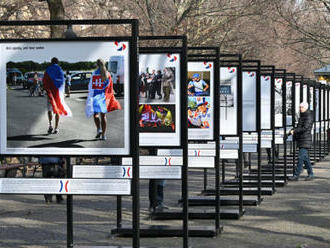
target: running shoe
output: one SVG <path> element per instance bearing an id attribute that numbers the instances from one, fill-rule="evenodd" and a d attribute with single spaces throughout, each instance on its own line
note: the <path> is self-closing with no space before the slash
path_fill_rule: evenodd
<path id="1" fill-rule="evenodd" d="M 105 135 L 103 133 L 100 138 L 100 140 L 106 140 L 107 139 Z"/>
<path id="2" fill-rule="evenodd" d="M 48 130 L 48 134 L 51 134 L 53 130 L 53 127 L 51 126 L 49 126 Z"/>
<path id="3" fill-rule="evenodd" d="M 60 133 L 59 132 L 59 129 L 57 128 L 56 128 L 53 133 L 56 134 Z"/>
<path id="4" fill-rule="evenodd" d="M 102 131 L 101 129 L 97 129 L 97 133 L 95 137 L 96 139 L 97 137 L 97 139 L 101 137 Z"/>

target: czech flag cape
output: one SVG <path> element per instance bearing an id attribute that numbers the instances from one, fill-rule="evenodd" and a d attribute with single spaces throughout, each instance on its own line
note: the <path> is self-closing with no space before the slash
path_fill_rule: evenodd
<path id="1" fill-rule="evenodd" d="M 99 69 L 93 72 L 93 73 L 88 86 L 89 91 L 85 111 L 88 118 L 97 113 L 106 113 L 122 109 L 120 103 L 116 99 L 114 95 L 113 86 L 113 82 L 109 73 L 109 78 L 102 82 L 102 80 Z"/>
<path id="2" fill-rule="evenodd" d="M 65 84 L 64 74 L 60 66 L 56 64 L 52 64 L 47 68 L 43 78 L 43 86 L 46 91 L 51 105 L 54 113 L 57 114 L 65 116 L 72 116 L 71 110 L 70 109 L 66 104 L 64 100 L 64 96 Z"/>

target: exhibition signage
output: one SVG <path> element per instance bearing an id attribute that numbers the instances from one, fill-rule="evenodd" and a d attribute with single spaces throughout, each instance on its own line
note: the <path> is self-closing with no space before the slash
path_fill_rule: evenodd
<path id="1" fill-rule="evenodd" d="M 5 42 L 0 44 L 1 57 L 0 76 L 3 82 L 0 86 L 0 131 L 1 135 L 0 150 L 1 154 L 38 155 L 129 155 L 130 139 L 130 132 L 130 57 L 129 40 L 108 40 L 86 40 L 64 41 L 44 40 Z M 29 97 L 30 93 L 28 89 L 21 90 L 22 86 L 11 85 L 8 77 L 6 81 L 6 71 L 16 68 L 26 75 L 37 73 L 38 83 L 46 89 L 42 97 Z M 103 111 L 108 112 L 106 116 L 111 124 L 107 128 L 105 134 L 106 139 L 102 140 L 95 138 L 97 129 L 94 123 L 93 114 Z M 99 80 L 97 72 L 98 68 L 96 62 L 101 59 L 108 66 L 107 70 L 110 71 L 111 79 L 103 82 Z M 59 132 L 55 135 L 49 128 L 49 114 L 53 112 L 59 114 Z M 72 93 L 75 89 L 79 90 L 79 94 L 71 94 L 70 98 L 64 98 L 65 74 L 71 74 Z M 112 88 L 118 77 L 123 87 L 122 96 L 116 98 Z M 104 90 L 110 103 L 95 105 L 102 100 L 95 92 Z M 50 64 L 54 57 L 58 59 L 58 65 Z M 116 63 L 117 75 L 113 72 Z M 51 124 L 54 132 L 55 125 Z M 118 105 L 114 107 L 116 101 Z M 51 119 L 55 119 L 55 114 Z"/>

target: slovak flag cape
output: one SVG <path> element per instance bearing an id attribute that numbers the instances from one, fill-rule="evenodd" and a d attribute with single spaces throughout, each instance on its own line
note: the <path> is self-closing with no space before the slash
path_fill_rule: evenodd
<path id="1" fill-rule="evenodd" d="M 72 114 L 70 109 L 66 104 L 64 100 L 64 96 L 65 84 L 64 74 L 60 66 L 56 64 L 52 64 L 47 68 L 43 78 L 43 86 L 46 91 L 51 105 L 54 113 L 57 114 L 65 116 L 72 116 Z"/>
<path id="2" fill-rule="evenodd" d="M 90 118 L 93 114 L 100 113 L 107 113 L 112 111 L 121 109 L 121 105 L 116 99 L 114 95 L 113 87 L 113 83 L 110 74 L 108 78 L 102 83 L 102 78 L 100 74 L 100 70 L 98 69 L 93 73 L 88 86 L 89 91 L 87 100 L 86 105 L 86 116 Z"/>

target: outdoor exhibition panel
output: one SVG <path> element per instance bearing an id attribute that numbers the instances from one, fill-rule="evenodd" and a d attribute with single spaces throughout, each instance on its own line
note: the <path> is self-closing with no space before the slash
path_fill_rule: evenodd
<path id="1" fill-rule="evenodd" d="M 328 131 L 330 128 L 330 112 L 329 114 L 330 108 L 330 87 L 328 84 L 327 86 L 327 91 L 326 96 L 327 94 L 326 101 L 326 109 L 327 107 L 326 113 L 327 127 L 326 125 L 327 133 L 327 144 L 328 154 L 330 151 L 330 147 Z"/>
<path id="2" fill-rule="evenodd" d="M 255 134 L 256 146 L 257 150 L 256 161 L 254 160 L 258 168 L 251 168 L 251 161 L 249 161 L 249 175 L 246 175 L 245 178 L 249 178 L 248 177 L 257 179 L 257 181 L 253 184 L 258 187 L 258 200 L 261 201 L 261 195 L 268 191 L 271 195 L 274 191 L 275 187 L 272 189 L 268 189 L 264 187 L 274 186 L 273 185 L 279 186 L 283 185 L 283 182 L 277 181 L 273 181 L 265 180 L 264 177 L 266 175 L 273 172 L 272 168 L 268 166 L 263 167 L 261 163 L 261 156 L 262 152 L 261 148 L 272 149 L 273 131 L 271 128 L 273 124 L 272 106 L 273 100 L 273 88 L 271 83 L 274 77 L 274 66 L 260 66 L 260 63 L 258 61 L 253 63 L 257 64 L 255 65 L 245 65 L 243 63 L 243 70 L 255 71 L 257 75 L 257 94 L 256 98 L 257 102 L 256 121 L 256 126 L 257 134 Z M 268 128 L 268 130 L 262 130 L 262 124 L 264 128 Z M 243 138 L 243 143 L 247 142 Z M 250 137 L 254 137 L 250 133 Z"/>
<path id="3" fill-rule="evenodd" d="M 182 110 L 180 95 L 182 94 L 180 81 L 181 82 L 183 62 L 182 53 L 176 49 L 169 49 L 162 52 L 157 51 L 153 52 L 143 52 L 146 50 L 140 49 L 139 60 L 139 77 L 141 81 L 139 95 L 139 122 L 140 146 L 154 147 L 167 146 L 180 146 L 181 142 L 180 137 L 181 128 L 180 115 Z M 161 98 L 162 93 L 157 84 L 157 77 L 166 78 L 166 88 L 170 92 L 166 92 Z M 165 85 L 163 90 L 165 91 Z"/>
<path id="4" fill-rule="evenodd" d="M 282 69 L 276 69 L 275 72 L 275 126 L 276 130 L 275 133 L 278 132 L 279 139 L 278 137 L 277 141 L 275 136 L 275 143 L 280 145 L 283 144 L 283 148 L 284 166 L 283 176 L 285 181 L 287 180 L 287 139 L 285 138 L 287 131 L 287 127 L 286 120 L 287 122 L 286 114 L 287 116 L 286 109 L 286 99 L 287 101 L 286 91 L 287 87 L 286 86 L 286 70 Z M 279 154 L 280 152 L 280 148 L 278 152 Z"/>
<path id="5" fill-rule="evenodd" d="M 322 142 L 322 152 L 323 156 L 327 155 L 327 151 L 326 146 L 327 146 L 326 141 L 327 140 L 326 133 L 326 96 L 327 96 L 326 91 L 326 87 L 328 87 L 324 84 L 322 84 L 321 97 L 321 106 L 322 112 L 321 110 L 321 115 L 322 125 L 321 123 L 322 130 L 321 128 L 322 136 L 321 138 Z"/>
<path id="6" fill-rule="evenodd" d="M 240 215 L 244 214 L 243 205 L 243 146 L 242 127 L 243 129 L 242 120 L 242 73 L 242 56 L 239 54 L 220 54 L 220 124 L 220 156 L 222 167 L 222 183 L 226 183 L 226 169 L 225 165 L 228 160 L 232 159 L 236 161 L 236 167 L 238 183 L 238 189 L 237 187 L 239 211 Z"/>
<path id="7" fill-rule="evenodd" d="M 318 144 L 319 146 L 318 139 L 318 135 L 319 131 L 317 127 L 318 126 L 316 121 L 317 119 L 317 109 L 318 95 L 316 95 L 318 91 L 317 91 L 315 82 L 311 82 L 309 86 L 310 90 L 310 110 L 312 111 L 313 115 L 313 127 L 312 131 L 313 145 L 312 153 L 310 155 L 312 161 L 315 162 L 319 159 L 318 150 Z"/>
<path id="8" fill-rule="evenodd" d="M 220 175 L 219 158 L 220 154 L 219 141 L 219 113 L 213 110 L 219 109 L 219 103 L 217 100 L 219 96 L 219 48 L 215 47 L 188 47 L 188 71 L 187 80 L 188 108 L 187 116 L 188 120 L 188 139 L 190 143 L 188 147 L 189 156 L 200 157 L 201 169 L 204 167 L 204 191 L 207 187 L 207 169 L 209 166 L 202 161 L 212 158 L 215 170 L 216 200 L 215 209 L 215 227 L 218 233 L 221 229 L 220 224 Z M 215 154 L 211 157 L 201 157 L 203 153 L 206 154 Z M 200 80 L 197 79 L 198 75 Z M 188 204 L 190 199 L 189 197 Z"/>
<path id="9" fill-rule="evenodd" d="M 315 117 L 316 135 L 316 140 L 317 144 L 316 148 L 317 160 L 321 160 L 322 159 L 321 148 L 321 111 L 321 85 L 320 83 L 316 83 L 315 86 Z"/>
<path id="10" fill-rule="evenodd" d="M 188 51 L 190 50 L 188 68 L 188 77 L 193 76 L 194 74 L 199 72 L 194 70 L 199 62 L 199 68 L 203 67 L 209 69 L 212 65 L 209 61 L 214 60 L 215 67 L 214 70 L 216 72 L 214 76 L 215 79 L 213 100 L 215 107 L 220 103 L 223 107 L 223 102 L 219 100 L 221 94 L 225 94 L 225 108 L 234 100 L 231 96 L 231 90 L 237 86 L 232 87 L 232 83 L 224 85 L 219 83 L 220 76 L 219 75 L 220 68 L 218 64 L 219 59 L 219 55 L 215 56 L 209 52 L 215 48 L 191 47 Z M 215 154 L 216 165 L 215 178 L 215 188 L 213 189 L 207 188 L 207 170 L 204 168 L 204 189 L 201 194 L 211 194 L 216 196 L 212 199 L 208 196 L 195 197 L 189 198 L 189 204 L 196 206 L 210 206 L 211 202 L 216 209 L 222 205 L 228 205 L 228 203 L 233 204 L 233 199 L 226 197 L 220 199 L 220 194 L 226 194 L 226 188 L 220 189 L 220 172 L 218 169 L 219 163 L 219 157 L 223 150 L 220 150 L 219 139 L 219 133 L 220 125 L 219 118 L 221 107 L 219 111 L 214 112 L 214 138 L 215 142 L 213 147 L 216 149 Z M 221 208 L 220 214 L 221 218 L 226 219 L 230 218 L 238 219 L 241 215 L 239 211 L 232 209 Z M 190 140 L 190 147 L 198 148 L 205 145 L 200 144 L 201 140 Z M 189 149 L 189 151 L 196 156 L 198 153 L 196 149 L 194 152 Z M 188 101 L 188 112 L 191 104 L 191 101 Z M 213 142 L 207 142 L 208 147 L 213 144 Z M 189 96 L 189 90 L 188 92 L 188 98 Z M 219 109 L 217 106 L 215 109 Z M 188 125 L 192 123 L 188 123 Z M 189 112 L 188 117 L 189 118 Z"/>
<path id="11" fill-rule="evenodd" d="M 218 68 L 219 49 L 212 47 L 188 47 L 188 75 L 187 80 L 188 110 L 187 114 L 188 118 L 188 135 L 190 130 L 188 149 L 189 158 L 188 159 L 188 168 L 204 168 L 204 186 L 207 182 L 205 168 L 215 168 L 215 183 L 217 190 L 216 194 L 217 204 L 214 203 L 215 211 L 190 210 L 189 215 L 189 219 L 214 219 L 216 233 L 221 232 L 220 222 L 220 218 L 236 218 L 237 213 L 220 208 L 220 190 L 219 155 L 219 125 L 219 120 L 218 113 L 214 113 L 213 108 L 217 109 L 217 103 L 214 96 L 217 96 L 218 78 L 219 73 Z M 152 219 L 161 220 L 182 219 L 182 213 L 175 211 L 152 214 Z M 168 155 L 176 153 L 181 154 L 180 150 L 170 150 L 158 149 L 158 155 Z M 211 77 L 208 72 L 213 72 Z M 212 130 L 212 136 L 210 133 L 210 127 Z M 182 198 L 179 202 L 182 203 Z"/>
<path id="12" fill-rule="evenodd" d="M 258 178 L 255 186 L 257 187 L 258 195 L 257 193 L 258 202 L 261 202 L 261 146 L 261 81 L 260 72 L 261 68 L 260 61 L 249 61 L 243 60 L 242 67 L 242 83 L 243 91 L 242 93 L 243 105 L 243 152 L 252 153 L 257 151 L 257 174 Z M 254 149 L 244 149 L 247 145 L 253 146 Z M 251 170 L 251 163 L 249 163 L 249 167 Z"/>
<path id="13" fill-rule="evenodd" d="M 293 127 L 294 103 L 293 99 L 295 87 L 295 74 L 290 73 L 286 73 L 286 83 L 285 87 L 286 87 L 285 91 L 286 91 L 285 97 L 286 105 L 285 111 L 286 115 L 286 134 L 290 133 L 289 132 Z M 288 155 L 292 150 L 292 143 L 293 139 L 292 135 L 286 135 L 285 137 L 287 145 Z M 287 172 L 291 174 L 292 166 L 292 162 L 288 157 L 287 159 Z"/>
<path id="14" fill-rule="evenodd" d="M 274 191 L 279 180 L 275 179 L 275 148 L 276 150 L 275 143 L 275 110 L 274 106 L 275 100 L 275 89 L 274 85 L 275 79 L 275 66 L 261 66 L 261 82 L 260 80 L 261 88 L 261 127 L 262 131 L 261 142 L 265 144 L 262 148 L 271 149 L 271 150 L 267 152 L 271 152 L 270 157 L 271 155 L 271 176 L 272 188 Z M 262 174 L 262 179 L 264 176 Z"/>
<path id="15" fill-rule="evenodd" d="M 130 34 L 126 36 L 110 37 L 72 37 L 65 39 L 14 39 L 0 40 L 1 57 L 0 75 L 3 79 L 0 85 L 0 150 L 1 156 L 42 156 L 49 155 L 66 157 L 67 165 L 67 178 L 57 179 L 30 179 L 12 178 L 1 179 L 0 186 L 0 193 L 7 194 L 62 194 L 67 195 L 67 247 L 73 247 L 73 195 L 129 195 L 133 197 L 132 219 L 134 232 L 132 248 L 140 248 L 139 220 L 139 154 L 136 123 L 137 119 L 137 90 L 136 83 L 138 70 L 137 59 L 138 20 L 64 20 L 62 21 L 10 21 L 0 22 L 0 26 L 20 26 L 81 25 L 125 25 L 130 28 Z M 132 159 L 134 170 L 129 178 L 118 177 L 114 174 L 112 178 L 72 178 L 72 169 L 69 156 L 80 156 L 78 155 L 101 156 L 127 156 Z M 22 72 L 37 71 L 38 77 L 47 93 L 47 97 L 28 97 L 28 90 L 18 90 L 17 86 L 6 86 L 5 76 L 7 68 L 19 68 Z M 95 106 L 97 91 L 102 95 L 102 91 L 113 105 L 98 105 L 111 119 L 112 124 L 105 133 L 110 139 L 105 140 L 95 139 L 95 126 L 91 117 L 97 110 Z M 90 71 L 85 86 L 88 93 L 78 94 L 69 99 L 64 99 L 64 71 Z M 121 61 L 122 96 L 115 99 L 111 77 L 103 81 L 97 71 L 96 62 L 108 64 L 117 59 Z M 46 132 L 48 110 L 48 114 L 52 111 L 60 116 L 65 116 L 60 122 L 61 132 L 55 135 Z M 115 169 L 109 166 L 110 171 Z"/>
<path id="16" fill-rule="evenodd" d="M 1 40 L 0 46 L 1 52 L 1 68 L 0 75 L 4 83 L 0 85 L 0 113 L 1 117 L 0 124 L 1 136 L 0 151 L 4 155 L 130 155 L 130 131 L 131 127 L 130 108 L 132 99 L 130 97 L 130 75 L 132 71 L 131 65 L 134 58 L 132 47 L 132 41 L 130 37 L 107 38 L 95 38 L 67 40 L 38 39 L 32 40 Z M 123 97 L 118 100 L 121 108 L 108 114 L 112 124 L 105 133 L 109 139 L 103 141 L 94 139 L 95 133 L 95 125 L 91 116 L 94 112 L 93 101 L 97 101 L 89 96 L 95 91 L 102 89 L 103 85 L 97 81 L 97 76 L 90 76 L 91 88 L 88 93 L 79 95 L 76 99 L 64 99 L 64 71 L 73 70 L 77 71 L 90 70 L 91 74 L 97 69 L 94 65 L 98 59 L 111 63 L 112 59 L 121 57 L 122 75 L 124 88 Z M 60 119 L 60 133 L 56 135 L 48 135 L 47 131 L 48 119 L 47 111 L 49 103 L 47 97 L 33 98 L 27 97 L 29 91 L 6 85 L 6 71 L 10 68 L 18 68 L 24 72 L 34 70 L 40 71 L 40 77 L 45 87 L 54 87 L 54 100 L 57 104 L 57 111 L 64 120 Z M 59 75 L 54 74 L 58 71 L 52 71 L 51 62 L 52 57 L 58 58 L 60 67 L 58 70 Z M 56 107 L 51 100 L 51 107 Z M 124 47 L 127 49 L 121 49 L 117 47 Z M 88 98 L 86 101 L 80 99 Z M 88 84 L 85 89 L 88 90 Z"/>
<path id="17" fill-rule="evenodd" d="M 140 43 L 139 68 L 139 110 L 138 121 L 140 137 L 140 145 L 149 150 L 150 154 L 149 156 L 142 157 L 143 166 L 150 166 L 148 170 L 159 167 L 181 166 L 181 177 L 182 187 L 183 209 L 180 213 L 184 224 L 177 226 L 171 226 L 147 225 L 141 229 L 141 236 L 147 237 L 176 236 L 183 236 L 183 247 L 189 247 L 189 236 L 216 236 L 214 228 L 190 226 L 188 232 L 188 223 L 189 219 L 188 208 L 188 149 L 187 108 L 187 87 L 185 83 L 187 75 L 187 40 L 185 36 L 144 36 L 139 38 Z M 121 223 L 117 223 L 117 228 L 111 232 L 120 236 L 132 236 L 134 228 L 122 226 Z M 181 155 L 177 156 L 159 155 L 157 149 L 174 149 L 181 150 Z M 167 43 L 164 41 L 175 41 L 182 44 L 173 47 L 157 46 L 150 47 L 154 40 L 159 43 Z M 163 78 L 163 91 L 164 95 L 159 94 L 159 88 L 154 80 L 153 76 L 158 76 Z M 176 179 L 180 176 L 173 174 L 171 179 Z M 152 219 L 156 211 L 150 214 Z M 146 178 L 143 179 L 153 179 L 153 177 Z M 140 82 L 144 80 L 145 84 Z M 144 84 L 146 88 L 142 87 Z"/>
<path id="18" fill-rule="evenodd" d="M 293 128 L 296 126 L 296 99 L 297 93 L 296 89 L 297 87 L 296 74 L 294 73 L 286 73 L 287 86 L 286 91 L 286 97 L 287 122 L 287 133 Z M 292 135 L 287 135 L 287 142 L 289 142 L 290 146 L 290 147 L 287 160 L 288 165 L 287 165 L 291 172 L 291 167 L 293 173 L 295 169 L 296 156 L 295 153 L 295 142 Z M 299 90 L 300 88 L 300 83 L 298 83 L 299 87 Z M 300 90 L 298 92 L 300 98 Z"/>

